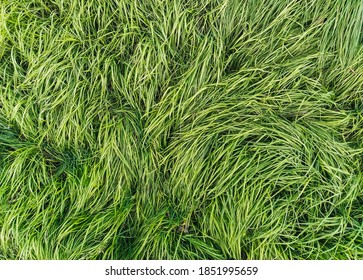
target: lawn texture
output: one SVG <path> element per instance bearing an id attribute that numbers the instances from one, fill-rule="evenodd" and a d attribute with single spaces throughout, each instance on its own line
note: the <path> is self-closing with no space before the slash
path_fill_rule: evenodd
<path id="1" fill-rule="evenodd" d="M 0 0 L 0 259 L 332 259 L 363 259 L 363 1 L 353 0 L 111 0 Z"/>

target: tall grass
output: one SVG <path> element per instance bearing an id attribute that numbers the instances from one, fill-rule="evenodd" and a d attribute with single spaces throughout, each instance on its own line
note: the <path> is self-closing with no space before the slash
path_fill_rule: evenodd
<path id="1" fill-rule="evenodd" d="M 0 259 L 362 259 L 363 254 L 363 2 L 354 0 L 188 0 L 109 0 L 1 0 L 0 10 Z"/>

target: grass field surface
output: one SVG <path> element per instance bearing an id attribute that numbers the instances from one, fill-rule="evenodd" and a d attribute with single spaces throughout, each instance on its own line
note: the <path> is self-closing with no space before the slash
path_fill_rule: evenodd
<path id="1" fill-rule="evenodd" d="M 339 259 L 363 259 L 363 1 L 354 0 L 73 0 L 0 0 L 0 259 Z"/>

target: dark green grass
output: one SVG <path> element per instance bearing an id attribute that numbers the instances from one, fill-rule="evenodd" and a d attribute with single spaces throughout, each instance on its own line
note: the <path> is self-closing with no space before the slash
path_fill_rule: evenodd
<path id="1" fill-rule="evenodd" d="M 207 0 L 203 1 L 159 0 L 138 1 L 134 0 L 2 0 L 0 6 L 0 259 L 363 259 L 363 2 L 356 0 Z"/>

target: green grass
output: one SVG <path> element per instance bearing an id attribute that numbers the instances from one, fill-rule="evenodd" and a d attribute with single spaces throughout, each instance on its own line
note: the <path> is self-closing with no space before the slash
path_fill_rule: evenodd
<path id="1" fill-rule="evenodd" d="M 144 0 L 2 0 L 0 6 L 0 259 L 363 259 L 363 2 L 356 0 Z"/>

